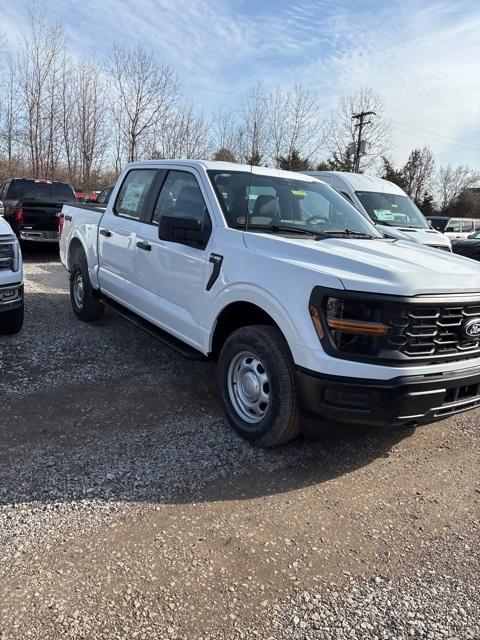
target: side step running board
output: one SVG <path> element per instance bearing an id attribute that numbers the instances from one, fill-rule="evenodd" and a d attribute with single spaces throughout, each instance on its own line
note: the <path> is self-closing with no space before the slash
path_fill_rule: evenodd
<path id="1" fill-rule="evenodd" d="M 167 333 L 146 320 L 140 317 L 133 312 L 112 300 L 103 296 L 102 295 L 101 300 L 106 307 L 114 311 L 120 315 L 125 319 L 169 347 L 189 360 L 206 361 L 208 358 L 199 351 Z"/>

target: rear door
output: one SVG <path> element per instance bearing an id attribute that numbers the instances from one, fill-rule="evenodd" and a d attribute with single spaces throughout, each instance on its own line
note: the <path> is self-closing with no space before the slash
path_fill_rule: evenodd
<path id="1" fill-rule="evenodd" d="M 205 296 L 205 277 L 209 254 L 208 250 L 212 236 L 212 220 L 206 205 L 208 197 L 194 171 L 183 167 L 177 170 L 169 170 L 162 178 L 158 197 L 138 229 L 135 256 L 135 271 L 136 285 L 142 289 L 141 314 L 152 322 L 193 346 L 200 346 L 200 334 L 198 324 L 198 311 Z M 163 215 L 196 218 L 200 219 L 204 233 L 204 239 L 197 247 L 159 239 L 159 224 Z"/>
<path id="2" fill-rule="evenodd" d="M 98 239 L 99 271 L 99 281 L 101 291 L 117 301 L 136 311 L 141 297 L 134 281 L 134 259 L 136 248 L 136 239 L 140 218 L 148 201 L 150 191 L 158 170 L 151 168 L 132 168 L 126 174 L 114 202 L 110 201 L 100 223 Z"/>

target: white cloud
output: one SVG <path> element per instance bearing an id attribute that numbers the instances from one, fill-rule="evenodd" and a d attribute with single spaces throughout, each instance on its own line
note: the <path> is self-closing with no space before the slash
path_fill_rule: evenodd
<path id="1" fill-rule="evenodd" d="M 135 0 L 84 0 L 80 3 L 37 0 L 37 9 L 65 25 L 71 48 L 79 55 L 89 52 L 102 59 L 114 41 L 133 44 L 140 40 L 175 68 L 187 91 L 198 104 L 214 109 L 219 103 L 235 108 L 240 97 L 262 79 L 266 87 L 300 82 L 319 92 L 319 103 L 324 110 L 331 108 L 338 96 L 355 91 L 362 86 L 370 86 L 384 96 L 394 127 L 394 158 L 403 162 L 412 147 L 429 143 L 440 162 L 465 163 L 480 167 L 480 6 L 473 0 L 403 0 L 361 2 L 350 0 L 273 0 L 253 3 L 248 0 Z M 1 30 L 6 30 L 14 47 L 18 39 L 19 25 L 26 25 L 27 0 L 18 0 L 14 3 L 0 0 Z"/>

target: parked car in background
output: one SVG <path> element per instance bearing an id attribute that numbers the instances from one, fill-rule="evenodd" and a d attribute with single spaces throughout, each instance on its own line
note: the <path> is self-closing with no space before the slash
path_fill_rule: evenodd
<path id="1" fill-rule="evenodd" d="M 17 237 L 24 241 L 58 242 L 57 226 L 57 215 L 61 210 L 64 203 L 76 203 L 75 193 L 72 187 L 66 183 L 35 179 L 19 178 L 13 178 L 5 182 L 0 188 L 0 199 L 4 204 L 4 217 L 10 224 Z"/>
<path id="2" fill-rule="evenodd" d="M 266 447 L 289 441 L 299 433 L 301 416 L 313 428 L 344 422 L 362 426 L 417 426 L 480 406 L 480 269 L 473 261 L 411 242 L 385 238 L 369 218 L 328 185 L 310 176 L 268 168 L 197 160 L 153 160 L 129 164 L 121 174 L 104 211 L 93 205 L 64 205 L 61 216 L 60 257 L 69 272 L 71 304 L 75 314 L 83 321 L 99 320 L 106 305 L 192 359 L 217 359 L 219 391 L 229 423 L 246 439 Z"/>
<path id="3" fill-rule="evenodd" d="M 110 186 L 105 188 L 99 193 L 96 203 L 100 206 L 105 206 L 105 208 L 107 204 L 111 194 L 114 188 L 114 184 Z"/>
<path id="4" fill-rule="evenodd" d="M 452 240 L 452 248 L 453 252 L 475 260 L 480 260 L 480 229 L 474 233 L 468 236 L 468 238 L 462 239 L 456 239 Z"/>
<path id="5" fill-rule="evenodd" d="M 23 287 L 23 270 L 21 250 L 18 240 L 9 224 L 4 219 L 0 219 L 0 334 L 12 334 L 17 333 L 21 330 L 23 323 L 24 310 Z"/>
<path id="6" fill-rule="evenodd" d="M 428 216 L 427 219 L 430 223 L 432 227 L 451 239 L 465 239 L 475 231 L 480 230 L 480 219 L 468 218 L 457 218 L 445 216 Z"/>
<path id="7" fill-rule="evenodd" d="M 436 230 L 431 228 L 426 219 L 414 203 L 401 188 L 389 181 L 377 177 L 355 173 L 331 171 L 310 171 L 306 174 L 313 176 L 325 182 L 338 191 L 373 221 L 387 237 L 402 239 L 444 250 L 451 251 L 451 245 L 448 239 Z"/>

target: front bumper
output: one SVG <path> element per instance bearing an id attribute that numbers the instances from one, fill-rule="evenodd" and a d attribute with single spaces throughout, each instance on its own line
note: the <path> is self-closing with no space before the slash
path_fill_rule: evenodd
<path id="1" fill-rule="evenodd" d="M 0 313 L 10 311 L 21 306 L 23 302 L 23 285 L 20 283 L 5 285 L 0 286 Z"/>
<path id="2" fill-rule="evenodd" d="M 480 407 L 480 367 L 466 371 L 427 376 L 398 377 L 388 381 L 328 376 L 300 368 L 296 372 L 296 385 L 298 402 L 301 412 L 308 418 L 321 418 L 333 421 L 375 427 L 398 426 L 413 426 L 430 423 L 457 413 Z"/>
<path id="3" fill-rule="evenodd" d="M 20 240 L 27 241 L 44 242 L 51 243 L 58 242 L 58 232 L 55 230 L 42 231 L 32 230 L 20 230 L 19 233 Z"/>

